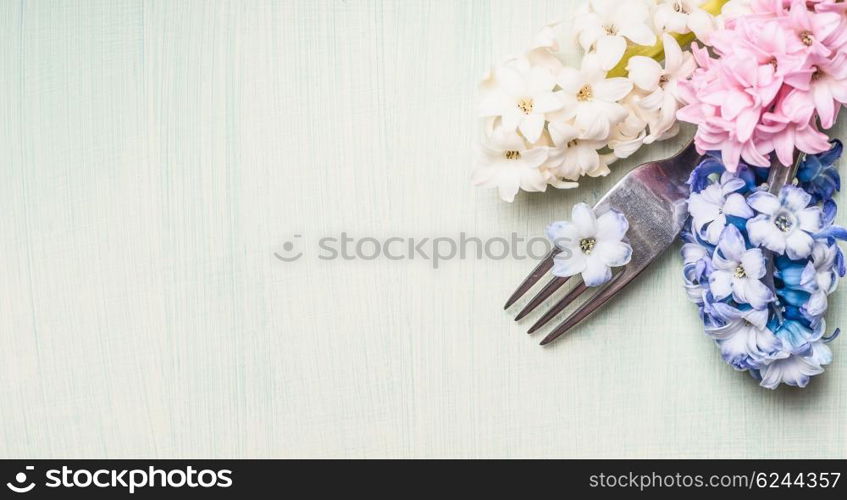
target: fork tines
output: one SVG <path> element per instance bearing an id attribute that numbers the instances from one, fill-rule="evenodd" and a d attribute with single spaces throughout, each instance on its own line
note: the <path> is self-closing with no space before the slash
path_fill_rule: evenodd
<path id="1" fill-rule="evenodd" d="M 540 345 L 547 345 L 566 333 L 606 303 L 632 280 L 638 272 L 634 270 L 630 273 L 625 269 L 616 273 L 608 283 L 603 286 L 587 301 L 569 315 L 544 338 Z M 527 334 L 533 334 L 545 326 L 590 289 L 579 277 L 575 277 L 579 282 L 560 299 L 547 310 L 528 330 Z M 526 304 L 516 317 L 514 321 L 519 321 L 533 312 L 571 279 L 553 276 L 547 284 Z M 513 297 L 515 302 L 521 298 L 532 286 L 540 280 L 541 276 L 530 276 L 534 280 L 523 292 Z M 552 257 L 549 257 L 550 263 L 543 262 L 538 268 L 552 268 Z M 527 284 L 526 280 L 522 286 Z"/>
<path id="2" fill-rule="evenodd" d="M 632 247 L 632 258 L 629 264 L 619 269 L 609 282 L 595 290 L 590 298 L 569 315 L 548 334 L 540 344 L 547 345 L 579 324 L 594 312 L 602 307 L 614 296 L 630 283 L 676 240 L 688 216 L 686 202 L 689 192 L 687 182 L 690 174 L 701 157 L 692 142 L 687 147 L 673 157 L 658 161 L 648 162 L 635 168 L 613 187 L 595 206 L 595 211 L 615 209 L 625 214 L 629 223 L 627 238 Z M 507 301 L 506 309 L 515 304 L 544 277 L 549 275 L 549 280 L 522 309 L 516 316 L 516 320 L 521 320 L 537 309 L 568 283 L 579 281 L 531 326 L 528 333 L 534 333 L 549 323 L 570 305 L 586 294 L 588 288 L 579 276 L 572 279 L 553 276 L 550 272 L 553 268 L 554 258 L 560 252 L 556 248 L 534 269 Z"/>

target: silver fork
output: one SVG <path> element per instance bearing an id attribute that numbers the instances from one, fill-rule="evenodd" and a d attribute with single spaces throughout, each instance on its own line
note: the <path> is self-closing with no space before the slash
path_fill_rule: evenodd
<path id="1" fill-rule="evenodd" d="M 608 301 L 630 283 L 676 240 L 688 216 L 686 201 L 689 195 L 689 188 L 686 182 L 701 157 L 692 143 L 675 156 L 664 160 L 645 163 L 635 168 L 613 187 L 595 206 L 595 211 L 602 213 L 613 208 L 624 214 L 629 222 L 629 229 L 626 235 L 632 248 L 632 260 L 614 275 L 610 282 L 599 288 L 592 297 L 562 322 L 542 341 L 541 345 L 549 344 L 579 324 Z M 529 275 L 506 302 L 505 309 L 510 308 L 553 268 L 553 257 L 560 252 L 555 248 Z M 574 301 L 589 289 L 577 275 L 580 283 L 555 304 L 529 329 L 528 333 L 533 333 L 548 323 Z M 516 316 L 516 321 L 523 318 L 534 310 L 571 279 L 554 276 Z"/>

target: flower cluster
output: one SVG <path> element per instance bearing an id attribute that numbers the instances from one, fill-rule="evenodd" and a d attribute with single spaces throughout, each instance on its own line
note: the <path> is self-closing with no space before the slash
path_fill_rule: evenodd
<path id="1" fill-rule="evenodd" d="M 698 125 L 696 144 L 700 152 L 720 151 L 728 171 L 735 172 L 741 158 L 749 165 L 765 167 L 770 165 L 770 153 L 774 152 L 783 165 L 792 165 L 795 148 L 811 155 L 829 150 L 828 138 L 820 129 L 830 129 L 841 106 L 847 102 L 847 4 L 833 0 L 749 0 L 735 4 L 733 11 L 741 14 L 725 20 L 721 29 L 712 32 L 705 41 L 711 50 L 694 46 L 692 50 L 698 66 L 691 79 L 679 86 L 681 99 L 687 104 L 676 114 L 680 120 Z"/>
<path id="2" fill-rule="evenodd" d="M 824 154 L 807 156 L 801 164 L 797 183 L 785 186 L 776 196 L 767 191 L 768 170 L 740 162 L 734 172 L 729 171 L 718 152 L 708 153 L 691 175 L 689 204 L 690 220 L 683 236 L 684 279 L 689 299 L 698 305 L 706 333 L 715 340 L 725 361 L 738 370 L 750 372 L 766 388 L 775 389 L 781 384 L 803 387 L 831 361 L 832 355 L 826 344 L 837 336 L 838 330 L 827 337 L 824 316 L 828 306 L 827 296 L 835 291 L 840 277 L 845 276 L 845 260 L 836 240 L 847 240 L 847 230 L 834 224 L 836 205 L 831 196 L 839 189 L 840 178 L 833 163 L 842 153 L 842 144 L 834 140 Z"/>
<path id="3" fill-rule="evenodd" d="M 473 179 L 475 185 L 499 189 L 501 198 L 511 203 L 519 190 L 542 193 L 550 185 L 560 189 L 577 187 L 580 176 L 607 176 L 611 162 L 631 155 L 643 145 L 674 136 L 678 130 L 676 114 L 681 105 L 677 95 L 677 87 L 693 74 L 696 64 L 690 52 L 684 51 L 673 35 L 693 33 L 704 38 L 716 27 L 716 20 L 704 7 L 716 12 L 727 0 L 588 0 L 575 17 L 571 41 L 582 54 L 578 65 L 567 65 L 560 24 L 549 25 L 541 31 L 527 52 L 495 66 L 481 82 L 480 114 L 485 122 L 483 144 Z M 651 57 L 632 53 L 637 47 L 658 49 Z M 664 52 L 664 65 L 657 62 Z"/>

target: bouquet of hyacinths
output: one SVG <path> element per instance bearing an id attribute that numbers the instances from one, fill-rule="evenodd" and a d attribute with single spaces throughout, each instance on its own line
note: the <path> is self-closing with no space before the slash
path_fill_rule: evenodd
<path id="1" fill-rule="evenodd" d="M 730 19 L 709 37 L 710 49 L 693 48 L 698 67 L 689 80 L 680 85 L 680 96 L 686 104 L 678 113 L 680 119 L 698 124 L 695 143 L 705 157 L 690 179 L 689 228 L 683 236 L 684 275 L 690 298 L 699 305 L 707 334 L 716 340 L 725 361 L 740 371 L 749 371 L 765 387 L 773 389 L 782 384 L 805 387 L 811 376 L 820 374 L 833 357 L 827 345 L 839 332 L 827 335 L 825 318 L 828 299 L 845 273 L 844 257 L 836 242 L 847 238 L 847 230 L 834 224 L 836 205 L 832 198 L 840 187 L 840 177 L 833 164 L 842 154 L 841 142 L 831 140 L 819 130 L 832 128 L 840 107 L 847 102 L 847 4 L 829 0 L 753 0 L 748 11 Z M 769 168 L 798 168 L 796 182 L 776 192 L 767 184 Z"/>
<path id="2" fill-rule="evenodd" d="M 689 299 L 698 305 L 706 333 L 715 340 L 725 361 L 739 371 L 748 371 L 765 387 L 774 389 L 781 384 L 803 387 L 833 359 L 827 344 L 838 335 L 838 330 L 828 336 L 824 317 L 828 304 L 827 296 L 835 291 L 840 277 L 845 275 L 844 255 L 835 241 L 847 238 L 847 230 L 834 224 L 837 207 L 831 196 L 840 188 L 840 178 L 833 164 L 842 154 L 841 142 L 834 141 L 826 153 L 808 156 L 800 165 L 797 184 L 784 186 L 777 196 L 767 191 L 768 170 L 740 162 L 734 172 L 729 172 L 718 153 L 708 154 L 693 173 L 689 182 L 692 193 L 689 200 L 690 220 L 683 236 L 684 279 Z"/>
<path id="3" fill-rule="evenodd" d="M 574 188 L 580 175 L 606 175 L 610 162 L 628 156 L 641 146 L 675 135 L 679 119 L 697 125 L 694 142 L 701 159 L 690 161 L 688 220 L 682 235 L 685 286 L 690 299 L 697 304 L 707 334 L 716 342 L 725 361 L 738 370 L 747 371 L 771 390 L 783 384 L 804 387 L 833 360 L 827 344 L 836 338 L 840 330 L 828 331 L 825 319 L 829 298 L 847 269 L 838 241 L 847 239 L 847 229 L 835 224 L 837 208 L 833 197 L 840 189 L 840 177 L 834 163 L 841 157 L 842 144 L 821 131 L 832 128 L 842 105 L 847 104 L 847 3 L 835 0 L 627 1 L 590 0 L 577 17 L 573 35 L 585 53 L 579 68 L 569 67 L 556 57 L 555 26 L 548 26 L 530 51 L 495 68 L 483 84 L 482 114 L 486 119 L 486 140 L 475 180 L 480 185 L 499 187 L 501 196 L 511 202 L 517 190 L 542 191 L 549 185 Z M 554 222 L 547 232 L 560 251 L 551 256 L 550 270 L 559 279 L 579 275 L 584 288 L 603 286 L 615 277 L 614 268 L 628 265 L 637 253 L 627 242 L 628 220 L 613 207 L 601 215 L 582 203 L 574 208 L 572 222 Z M 690 53 L 681 48 L 696 37 Z"/>
<path id="4" fill-rule="evenodd" d="M 820 153 L 829 150 L 829 138 L 819 130 L 832 128 L 841 105 L 847 102 L 847 4 L 830 0 L 753 0 L 750 13 L 727 19 L 724 28 L 714 32 L 707 38 L 711 49 L 699 48 L 695 43 L 693 51 L 698 67 L 689 80 L 679 86 L 680 97 L 687 104 L 678 112 L 678 118 L 698 125 L 695 142 L 700 152 L 721 151 L 728 171 L 735 171 L 741 157 L 749 165 L 764 167 L 770 166 L 772 152 L 785 167 L 793 164 L 796 150 L 810 154 Z"/>
<path id="5" fill-rule="evenodd" d="M 550 186 L 562 189 L 577 187 L 581 176 L 606 176 L 615 160 L 629 157 L 643 145 L 675 136 L 679 130 L 676 114 L 681 104 L 676 88 L 694 72 L 695 63 L 691 53 L 681 47 L 695 37 L 705 40 L 720 22 L 715 16 L 728 0 L 589 0 L 579 9 L 568 37 L 562 35 L 563 24 L 551 24 L 542 29 L 528 50 L 497 65 L 486 75 L 481 85 L 480 113 L 484 123 L 484 133 L 473 181 L 477 186 L 497 188 L 502 199 L 511 203 L 518 191 L 543 192 Z M 580 51 L 581 60 L 569 65 L 568 47 Z"/>

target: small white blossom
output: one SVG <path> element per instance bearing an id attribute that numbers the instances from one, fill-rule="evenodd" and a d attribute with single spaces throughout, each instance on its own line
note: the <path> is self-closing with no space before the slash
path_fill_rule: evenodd
<path id="1" fill-rule="evenodd" d="M 590 58 L 585 58 L 581 70 L 566 66 L 559 74 L 557 80 L 561 90 L 561 98 L 564 105 L 562 112 L 556 115 L 567 121 L 573 121 L 583 139 L 604 141 L 608 139 L 613 126 L 625 119 L 629 113 L 620 103 L 632 89 L 632 83 L 625 78 L 606 78 L 606 72 L 597 66 Z"/>
<path id="2" fill-rule="evenodd" d="M 503 128 L 508 131 L 519 131 L 531 143 L 537 142 L 543 133 L 546 120 L 546 114 L 562 108 L 563 103 L 553 90 L 556 85 L 556 81 L 552 72 L 546 67 L 532 65 L 525 57 L 494 69 L 493 73 L 486 82 L 487 88 L 480 105 L 480 114 L 484 117 L 499 117 Z"/>
<path id="3" fill-rule="evenodd" d="M 800 285 L 806 291 L 810 293 L 809 301 L 803 308 L 807 314 L 813 317 L 820 316 L 828 309 L 828 295 L 832 293 L 837 289 L 839 280 L 836 263 L 838 256 L 838 245 L 830 245 L 823 241 L 816 241 L 808 262 L 802 273 Z"/>
<path id="4" fill-rule="evenodd" d="M 608 147 L 612 149 L 615 157 L 620 158 L 627 158 L 636 152 L 642 146 L 647 135 L 647 123 L 636 110 L 633 106 L 637 106 L 637 104 L 630 104 L 631 99 L 629 98 L 623 103 L 628 112 L 627 117 L 613 128 L 608 143 Z M 636 98 L 635 93 L 631 93 L 630 97 Z"/>
<path id="5" fill-rule="evenodd" d="M 789 185 L 783 188 L 778 196 L 762 191 L 752 194 L 748 199 L 748 204 L 761 214 L 748 221 L 747 226 L 751 243 L 755 245 L 761 245 L 770 250 L 779 254 L 785 254 L 792 260 L 808 257 L 812 251 L 814 241 L 811 235 L 820 231 L 822 224 L 822 213 L 820 207 L 810 205 L 812 196 L 799 187 Z"/>
<path id="6" fill-rule="evenodd" d="M 710 277 L 710 287 L 715 300 L 722 300 L 730 296 L 740 304 L 744 303 L 749 304 L 755 309 L 763 309 L 767 304 L 775 299 L 773 292 L 761 281 L 766 273 L 766 264 L 762 250 L 758 248 L 746 249 L 744 239 L 739 230 L 733 225 L 729 225 L 723 232 L 713 259 L 713 265 L 714 269 Z"/>
<path id="7" fill-rule="evenodd" d="M 592 208 L 583 202 L 574 206 L 572 210 L 572 220 L 552 223 L 547 230 L 548 237 L 562 251 L 554 257 L 553 274 L 560 277 L 569 277 L 580 273 L 585 284 L 590 287 L 600 286 L 612 278 L 611 268 L 623 266 L 630 262 L 632 251 L 630 245 L 622 241 L 629 227 L 625 216 L 619 212 L 612 210 L 597 217 Z"/>
<path id="8" fill-rule="evenodd" d="M 787 358 L 791 353 L 783 352 L 781 342 L 766 326 L 769 314 L 767 309 L 755 309 L 741 310 L 724 303 L 716 303 L 711 306 L 721 317 L 725 318 L 725 323 L 720 325 L 706 327 L 705 332 L 715 339 L 721 351 L 722 356 L 726 362 L 738 369 L 746 369 L 752 366 L 760 366 L 775 359 Z"/>
<path id="9" fill-rule="evenodd" d="M 662 37 L 665 56 L 664 68 L 654 59 L 642 56 L 635 56 L 630 59 L 627 67 L 629 74 L 629 78 L 637 88 L 648 94 L 640 100 L 640 106 L 652 113 L 655 118 L 650 122 L 650 134 L 645 138 L 644 143 L 649 144 L 661 138 L 677 123 L 676 113 L 680 106 L 677 90 L 678 83 L 685 80 L 692 75 L 696 68 L 696 64 L 690 52 L 683 52 L 675 38 L 667 34 Z"/>
<path id="10" fill-rule="evenodd" d="M 754 215 L 753 211 L 748 205 L 743 195 L 736 192 L 745 185 L 744 181 L 727 172 L 722 175 L 721 181 L 713 183 L 698 193 L 692 193 L 689 199 L 688 210 L 692 217 L 693 227 L 701 238 L 713 244 L 717 244 L 727 223 L 726 215 L 748 219 Z"/>
<path id="11" fill-rule="evenodd" d="M 816 341 L 810 345 L 809 353 L 805 355 L 792 355 L 786 358 L 775 360 L 761 369 L 761 386 L 770 389 L 776 389 L 781 384 L 803 388 L 807 386 L 810 378 L 824 372 L 824 367 L 832 362 L 832 353 L 828 346 L 822 341 Z"/>
<path id="12" fill-rule="evenodd" d="M 530 147 L 517 133 L 500 128 L 496 130 L 481 147 L 476 169 L 472 178 L 473 185 L 498 189 L 500 196 L 504 201 L 512 202 L 520 189 L 531 192 L 545 192 L 548 182 L 548 175 L 541 167 L 547 161 L 549 148 L 545 147 Z"/>
<path id="13" fill-rule="evenodd" d="M 554 144 L 550 151 L 549 165 L 559 177 L 573 181 L 584 175 L 595 177 L 607 175 L 609 171 L 608 166 L 610 162 L 607 156 L 598 152 L 607 145 L 602 141 L 593 141 L 579 138 L 579 133 L 577 129 L 568 123 L 556 121 L 549 124 L 550 135 Z"/>
<path id="14" fill-rule="evenodd" d="M 701 8 L 706 0 L 661 0 L 654 13 L 655 26 L 657 30 L 663 33 L 675 33 L 684 34 L 692 32 L 702 41 L 708 40 L 706 39 L 716 28 L 713 16 Z"/>
<path id="15" fill-rule="evenodd" d="M 596 55 L 603 69 L 610 70 L 619 63 L 625 52 L 629 41 L 637 45 L 650 46 L 655 45 L 656 37 L 650 25 L 650 3 L 643 0 L 590 0 L 585 9 L 574 18 L 574 28 L 578 41 L 586 52 Z"/>

